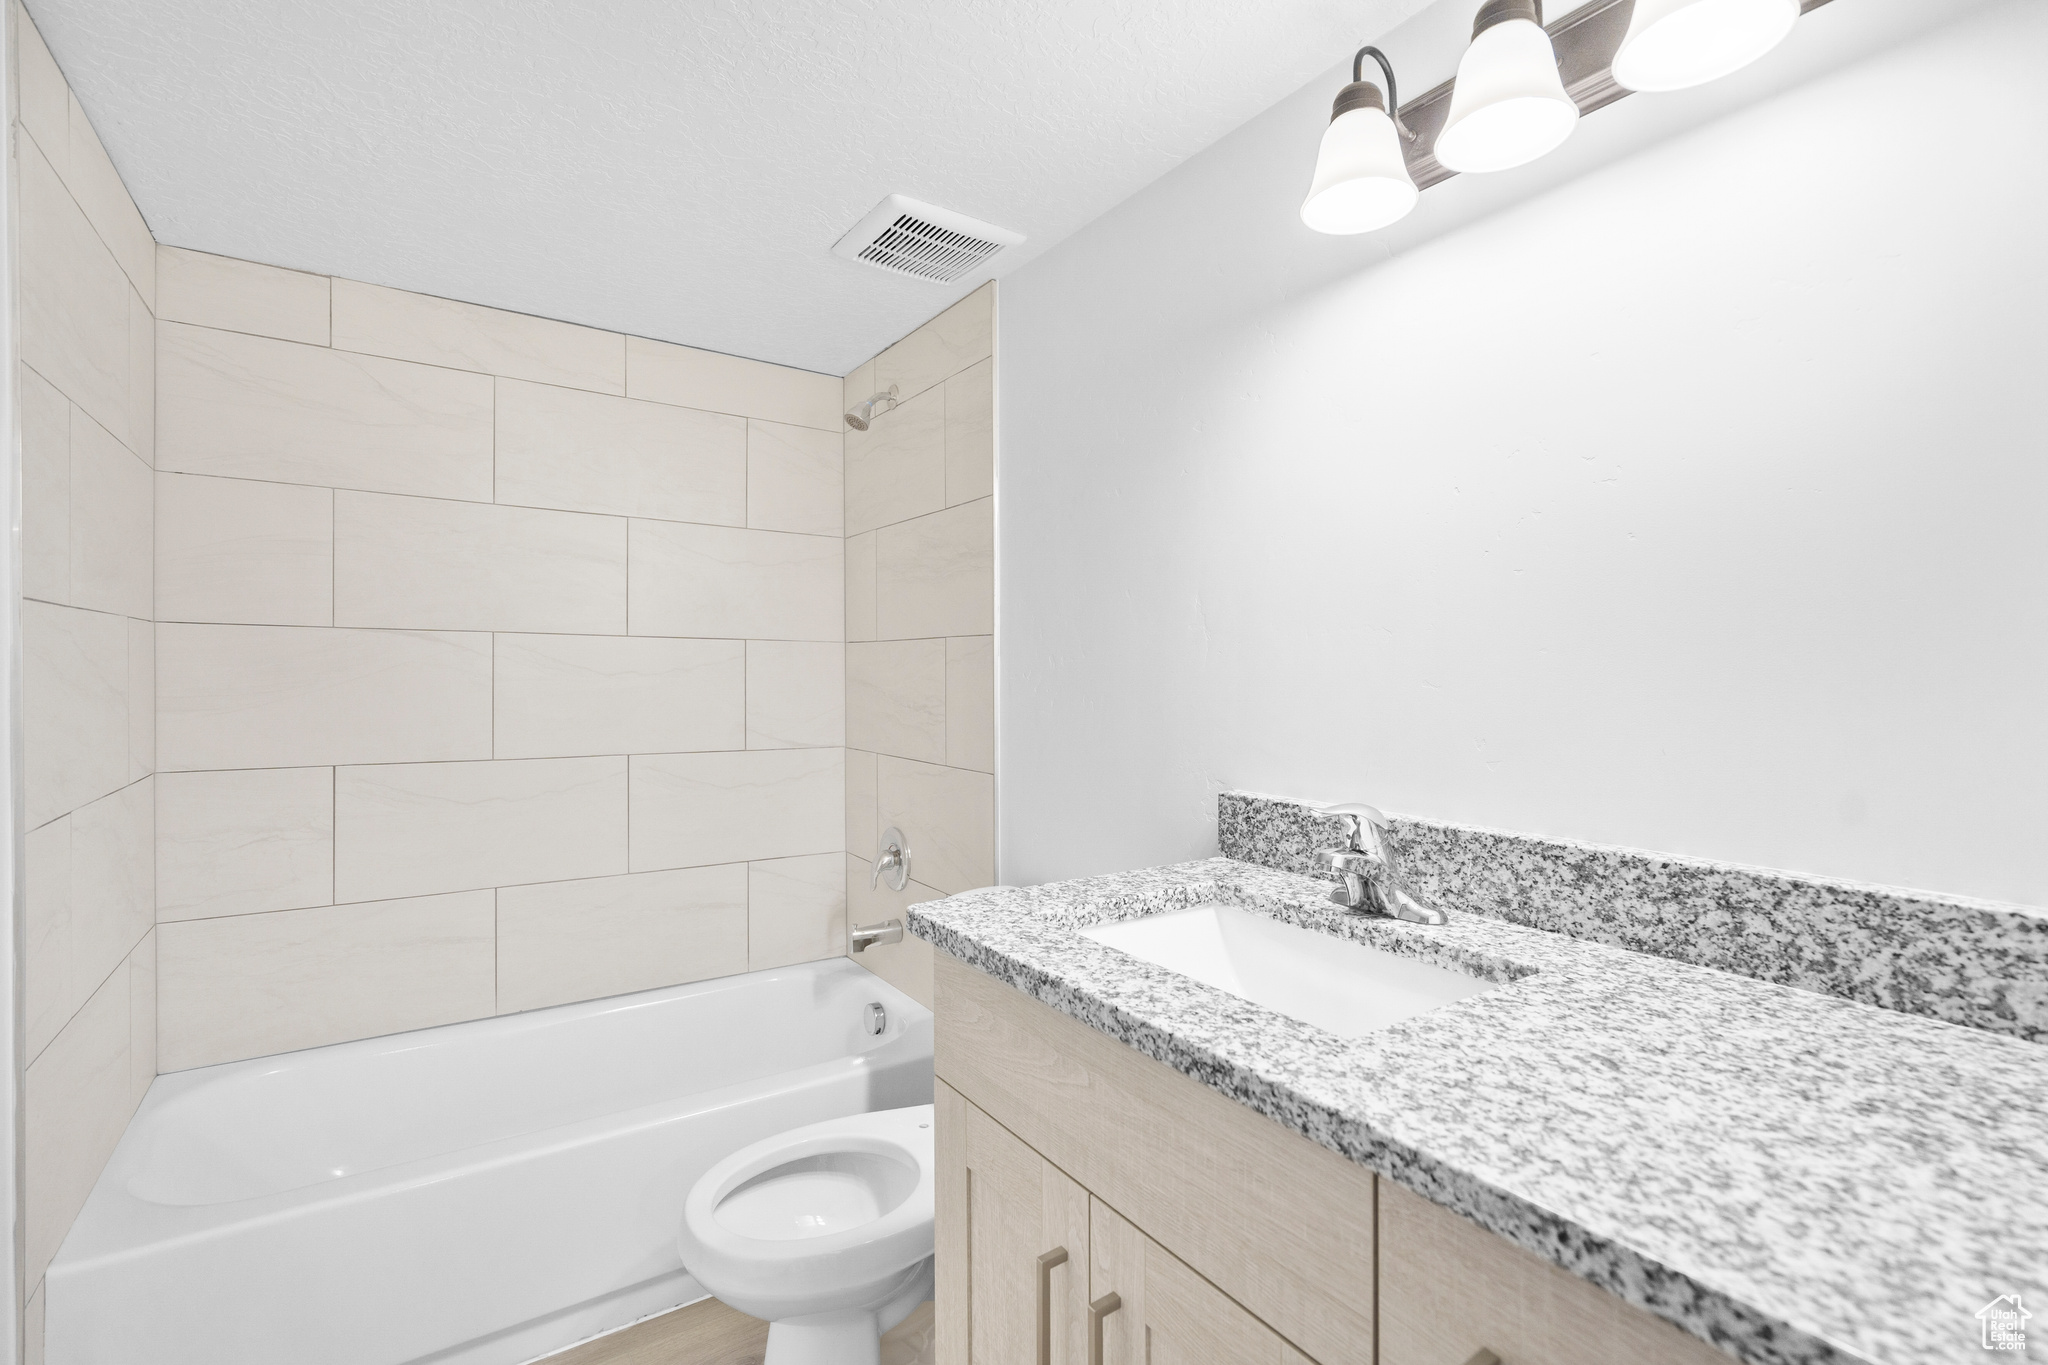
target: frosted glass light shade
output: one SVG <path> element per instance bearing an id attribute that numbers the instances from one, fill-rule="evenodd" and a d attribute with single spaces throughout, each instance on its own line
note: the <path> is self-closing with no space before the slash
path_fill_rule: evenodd
<path id="1" fill-rule="evenodd" d="M 1767 53 L 1786 37 L 1801 13 L 1800 0 L 1637 0 L 1630 25 L 1611 67 L 1615 81 L 1628 89 L 1645 92 L 1670 91 L 1701 84 L 1737 70 Z"/>
<path id="2" fill-rule="evenodd" d="M 1405 163 L 1395 125 L 1383 109 L 1354 108 L 1336 117 L 1328 126 L 1322 138 L 1311 188 L 1301 208 L 1302 221 L 1313 230 L 1333 234 L 1353 234 L 1377 230 L 1405 216 L 1413 207 L 1419 194 Z"/>
<path id="3" fill-rule="evenodd" d="M 1461 173 L 1503 170 L 1532 161 L 1560 145 L 1575 127 L 1579 111 L 1564 89 L 1549 36 L 1533 21 L 1519 18 L 1497 23 L 1477 33 L 1460 62 L 1446 125 L 1436 141 L 1435 156 L 1444 167 Z"/>

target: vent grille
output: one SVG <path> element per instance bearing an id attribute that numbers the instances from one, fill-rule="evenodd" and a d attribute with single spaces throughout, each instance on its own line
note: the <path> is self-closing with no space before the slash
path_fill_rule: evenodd
<path id="1" fill-rule="evenodd" d="M 958 281 L 975 272 L 1003 250 L 1024 240 L 1019 234 L 898 195 L 889 196 L 834 247 L 836 254 L 896 273 L 947 284 Z"/>

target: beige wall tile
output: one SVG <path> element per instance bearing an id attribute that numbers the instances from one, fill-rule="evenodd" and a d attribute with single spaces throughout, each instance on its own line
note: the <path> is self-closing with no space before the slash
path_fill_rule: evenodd
<path id="1" fill-rule="evenodd" d="M 992 499 L 985 499 L 878 531 L 876 576 L 877 634 L 882 639 L 994 633 L 994 532 Z"/>
<path id="2" fill-rule="evenodd" d="M 152 616 L 152 476 L 148 467 L 101 425 L 82 412 L 75 413 L 71 426 L 70 526 L 71 594 L 73 605 L 142 618 Z"/>
<path id="3" fill-rule="evenodd" d="M 868 432 L 850 432 L 846 441 L 846 530 L 858 533 L 942 509 L 946 506 L 945 393 L 936 389 L 877 417 Z"/>
<path id="4" fill-rule="evenodd" d="M 159 1065 L 164 1072 L 489 1016 L 495 1008 L 493 893 L 476 892 L 163 924 L 158 931 Z"/>
<path id="5" fill-rule="evenodd" d="M 81 1002 L 133 949 L 154 923 L 155 841 L 155 778 L 142 779 L 71 814 L 71 901 L 77 926 L 75 970 L 81 981 L 75 997 Z"/>
<path id="6" fill-rule="evenodd" d="M 873 945 L 851 959 L 928 1008 L 934 1008 L 933 947 L 907 933 L 898 944 Z M 846 868 L 849 926 L 903 919 L 910 905 L 943 898 L 944 894 L 913 880 L 899 892 L 885 885 L 871 885 L 871 865 L 867 860 L 848 854 Z"/>
<path id="7" fill-rule="evenodd" d="M 128 623 L 128 650 L 129 780 L 133 781 L 155 772 L 155 626 L 153 622 L 130 619 Z"/>
<path id="8" fill-rule="evenodd" d="M 29 140 L 18 147 L 18 273 L 22 359 L 119 437 L 128 434 L 129 281 L 34 142 Z"/>
<path id="9" fill-rule="evenodd" d="M 126 785 L 130 739 L 128 711 L 128 623 L 123 617 L 30 601 L 22 603 L 22 715 L 25 825 L 30 829 Z"/>
<path id="10" fill-rule="evenodd" d="M 389 628 L 626 634 L 626 521 L 588 514 L 343 491 L 335 494 L 334 620 L 337 625 Z"/>
<path id="11" fill-rule="evenodd" d="M 846 743 L 846 646 L 827 642 L 753 641 L 747 645 L 746 696 L 746 748 L 797 748 L 838 747 Z"/>
<path id="12" fill-rule="evenodd" d="M 514 758 L 738 749 L 744 747 L 747 677 L 744 641 L 502 634 L 496 637 L 494 683 L 495 757 Z"/>
<path id="13" fill-rule="evenodd" d="M 844 760 L 840 749 L 788 750 L 637 756 L 631 760 L 631 857 L 634 871 L 776 858 L 831 851 L 843 842 Z"/>
<path id="14" fill-rule="evenodd" d="M 847 653 L 847 742 L 858 749 L 943 763 L 946 749 L 947 646 L 943 638 L 851 644 Z"/>
<path id="15" fill-rule="evenodd" d="M 757 970 L 845 955 L 846 903 L 843 853 L 835 852 L 751 863 L 749 867 L 749 969 Z"/>
<path id="16" fill-rule="evenodd" d="M 747 423 L 747 474 L 746 525 L 756 528 L 837 536 L 843 531 L 843 437 L 837 432 L 750 419 Z"/>
<path id="17" fill-rule="evenodd" d="M 489 377 L 164 321 L 159 323 L 157 467 L 184 472 L 276 480 L 384 492 L 488 501 L 492 497 L 493 382 Z"/>
<path id="18" fill-rule="evenodd" d="M 908 934 L 897 944 L 872 946 L 856 959 L 862 966 L 929 1009 L 935 1009 L 934 947 Z M 937 894 L 928 888 L 914 886 L 909 889 L 923 899 L 937 898 Z"/>
<path id="19" fill-rule="evenodd" d="M 627 764 L 623 756 L 342 767 L 335 778 L 335 900 L 345 902 L 617 874 L 627 871 Z"/>
<path id="20" fill-rule="evenodd" d="M 631 524 L 631 634 L 841 641 L 843 628 L 842 542 L 835 538 L 636 520 Z"/>
<path id="21" fill-rule="evenodd" d="M 138 1105 L 157 1074 L 156 937 L 153 927 L 130 956 L 128 966 L 130 997 L 130 1016 L 131 1107 Z"/>
<path id="22" fill-rule="evenodd" d="M 877 759 L 877 819 L 883 826 L 894 825 L 903 831 L 912 849 L 912 875 L 919 881 L 950 894 L 988 885 L 994 881 L 994 792 L 992 775 L 884 756 Z"/>
<path id="23" fill-rule="evenodd" d="M 333 901 L 334 773 L 328 766 L 164 774 L 157 781 L 156 918 L 161 922 L 319 906 Z"/>
<path id="24" fill-rule="evenodd" d="M 876 755 L 857 749 L 848 749 L 846 753 L 846 850 L 870 858 L 877 846 L 880 827 L 876 819 Z"/>
<path id="25" fill-rule="evenodd" d="M 171 473 L 156 474 L 155 602 L 158 620 L 281 625 L 329 625 L 333 618 L 333 571 L 334 493 L 326 488 Z"/>
<path id="26" fill-rule="evenodd" d="M 900 387 L 902 397 L 907 400 L 993 354 L 993 285 L 984 285 L 877 356 L 874 361 L 874 384 L 881 390 L 893 383 Z"/>
<path id="27" fill-rule="evenodd" d="M 498 1010 L 505 1013 L 668 986 L 748 971 L 748 877 L 745 863 L 500 889 L 498 893 Z"/>
<path id="28" fill-rule="evenodd" d="M 23 1309 L 23 1365 L 45 1365 L 44 1339 L 45 1335 L 45 1315 L 43 1285 L 39 1280 Z"/>
<path id="29" fill-rule="evenodd" d="M 945 381 L 945 420 L 946 504 L 952 506 L 990 496 L 995 492 L 993 396 L 994 360 L 986 359 Z"/>
<path id="30" fill-rule="evenodd" d="M 24 1094 L 24 1281 L 40 1280 L 132 1115 L 130 985 L 126 972 L 115 972 L 100 987 L 70 1023 L 28 1067 Z"/>
<path id="31" fill-rule="evenodd" d="M 20 366 L 18 395 L 22 465 L 21 551 L 22 595 L 44 601 L 70 603 L 70 428 L 72 407 L 62 393 L 27 366 Z"/>
<path id="32" fill-rule="evenodd" d="M 842 412 L 850 411 L 859 403 L 870 397 L 875 391 L 873 384 L 874 373 L 873 360 L 870 359 L 843 378 L 842 385 Z"/>
<path id="33" fill-rule="evenodd" d="M 629 336 L 627 340 L 627 393 L 631 396 L 705 410 L 836 431 L 842 429 L 841 381 L 833 377 L 743 358 Z"/>
<path id="34" fill-rule="evenodd" d="M 993 773 L 995 765 L 994 655 L 992 636 L 950 637 L 946 642 L 946 764 Z"/>
<path id="35" fill-rule="evenodd" d="M 844 555 L 846 639 L 850 642 L 874 640 L 876 633 L 876 556 L 878 533 L 871 532 L 846 538 Z"/>
<path id="36" fill-rule="evenodd" d="M 742 418 L 540 384 L 501 379 L 497 386 L 496 498 L 500 503 L 739 526 L 747 521 L 747 424 Z"/>
<path id="37" fill-rule="evenodd" d="M 620 334 L 493 308 L 338 278 L 333 281 L 333 345 L 341 349 L 619 395 L 625 391 L 625 340 Z"/>
<path id="38" fill-rule="evenodd" d="M 329 343 L 330 286 L 328 277 L 226 257 L 160 245 L 157 249 L 157 316 L 165 320 L 322 346 Z"/>
<path id="39" fill-rule="evenodd" d="M 19 7 L 16 52 L 20 120 L 61 174 L 66 168 L 70 92 L 66 80 L 33 23 Z"/>
<path id="40" fill-rule="evenodd" d="M 491 642 L 484 634 L 314 629 L 290 627 L 167 624 L 158 626 L 158 764 L 167 771 L 488 758 L 490 754 Z"/>
<path id="41" fill-rule="evenodd" d="M 75 95 L 69 102 L 69 164 L 62 175 L 85 214 L 146 304 L 153 304 L 155 293 L 155 241 Z"/>
<path id="42" fill-rule="evenodd" d="M 127 428 L 128 445 L 146 465 L 154 466 L 156 322 L 140 295 L 131 288 L 128 295 L 129 309 L 128 342 L 129 346 Z"/>
<path id="43" fill-rule="evenodd" d="M 71 816 L 67 814 L 25 833 L 23 840 L 22 983 L 24 1047 L 30 1059 L 40 1052 L 76 1008 L 76 999 L 64 1006 L 73 989 L 72 952 L 76 916 L 72 897 Z"/>
<path id="44" fill-rule="evenodd" d="M 152 780 L 143 780 L 30 833 L 26 839 L 28 895 L 24 925 L 25 962 L 24 1019 L 26 1053 L 31 1059 L 41 1052 L 120 965 L 148 931 L 153 915 Z"/>

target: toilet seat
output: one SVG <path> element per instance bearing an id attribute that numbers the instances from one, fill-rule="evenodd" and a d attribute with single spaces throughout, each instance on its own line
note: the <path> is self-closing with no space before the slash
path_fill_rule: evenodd
<path id="1" fill-rule="evenodd" d="M 790 1130 L 738 1150 L 715 1165 L 691 1188 L 677 1240 L 684 1264 L 706 1289 L 740 1311 L 772 1321 L 878 1306 L 896 1298 L 921 1273 L 932 1252 L 935 1189 L 932 1105 L 854 1115 Z"/>

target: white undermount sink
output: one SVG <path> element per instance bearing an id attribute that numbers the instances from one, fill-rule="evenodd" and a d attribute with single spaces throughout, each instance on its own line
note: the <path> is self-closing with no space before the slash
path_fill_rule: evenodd
<path id="1" fill-rule="evenodd" d="M 1097 942 L 1341 1036 L 1356 1037 L 1493 988 L 1495 984 L 1405 957 L 1287 924 L 1229 905 L 1206 904 L 1179 911 L 1093 925 L 1080 932 Z"/>

